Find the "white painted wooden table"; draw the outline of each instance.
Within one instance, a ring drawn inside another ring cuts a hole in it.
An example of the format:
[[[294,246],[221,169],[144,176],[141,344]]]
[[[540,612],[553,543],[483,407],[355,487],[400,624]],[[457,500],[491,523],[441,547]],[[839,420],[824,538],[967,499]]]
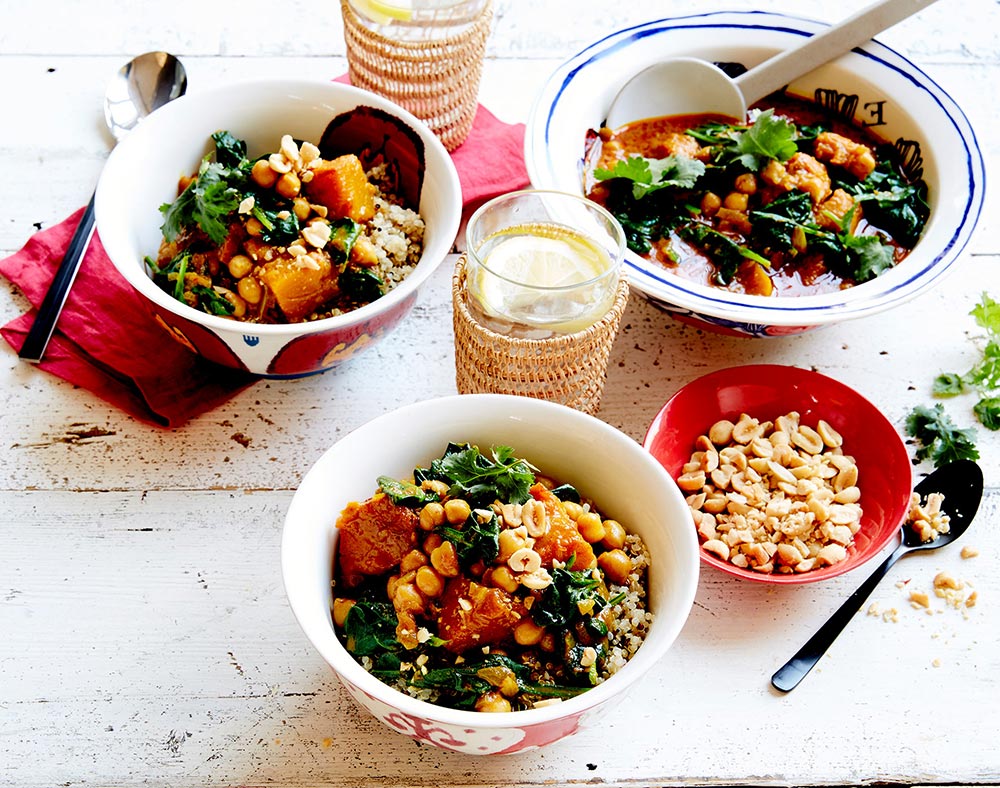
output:
[[[284,513],[299,479],[324,449],[351,429],[399,404],[454,393],[448,262],[444,263],[403,328],[334,373],[295,382],[261,382],[219,409],[178,430],[166,431],[134,422],[96,398],[0,352],[0,786],[258,785],[405,786],[949,783],[1000,782],[1000,579],[999,573],[1000,438],[979,430],[988,497],[965,543],[979,548],[980,557],[962,561],[957,546],[902,562],[872,598],[881,609],[898,609],[898,622],[860,614],[801,687],[785,697],[770,689],[767,678],[866,575],[865,569],[819,586],[768,589],[706,570],[689,623],[669,655],[602,727],[529,755],[481,760],[418,746],[359,712],[299,631],[285,603],[279,573],[279,539]],[[109,147],[99,107],[105,85],[119,65],[138,52],[162,47],[184,58],[192,92],[222,81],[270,74],[335,76],[346,70],[339,12],[335,3],[127,3],[113,0],[4,3],[0,39],[0,256],[16,251],[37,227],[51,226],[87,201]],[[860,390],[900,426],[912,406],[930,403],[930,381],[939,370],[965,371],[975,360],[977,329],[967,314],[984,288],[1000,299],[997,185],[992,181],[983,221],[955,271],[937,290],[885,315],[792,338],[744,341],[688,329],[634,297],[614,352],[601,417],[638,440],[662,402],[682,384],[708,371],[748,361],[812,366]],[[610,30],[649,19],[703,9],[701,2],[499,1],[481,95],[483,103],[508,122],[525,120],[535,90],[558,62]],[[990,176],[996,175],[1000,118],[1000,6],[988,0],[943,0],[880,38],[918,63],[959,100],[979,132]],[[897,580],[925,590],[941,568],[977,585],[980,603],[965,615],[939,605],[932,616],[910,608]],[[857,10],[864,0],[844,0],[832,7],[786,0],[731,1],[726,7],[773,9],[828,19]],[[6,282],[0,289],[0,319],[12,319],[26,303]],[[972,424],[970,400],[946,405],[957,423]]]

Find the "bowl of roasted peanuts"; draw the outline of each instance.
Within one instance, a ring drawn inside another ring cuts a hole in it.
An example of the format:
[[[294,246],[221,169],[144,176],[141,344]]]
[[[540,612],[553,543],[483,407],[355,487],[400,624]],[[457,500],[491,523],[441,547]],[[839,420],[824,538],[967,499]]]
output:
[[[911,491],[911,465],[901,435],[876,406],[845,384],[811,370],[779,365],[750,365],[719,370],[692,381],[672,396],[655,417],[643,443],[674,479],[686,497],[703,562],[737,577],[757,582],[796,584],[820,581],[851,571],[878,554],[892,540],[907,512]]]

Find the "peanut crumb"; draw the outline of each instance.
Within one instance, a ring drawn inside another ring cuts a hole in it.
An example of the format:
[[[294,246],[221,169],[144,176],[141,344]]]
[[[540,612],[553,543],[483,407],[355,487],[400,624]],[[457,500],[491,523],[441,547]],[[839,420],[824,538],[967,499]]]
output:
[[[975,548],[970,546],[964,546],[962,549],[960,554],[962,559],[970,559],[979,555],[979,551]]]
[[[940,667],[942,663],[940,659],[935,658],[931,663],[933,667]]]
[[[916,590],[912,590],[909,595],[909,600],[913,608],[924,608],[926,609],[930,607],[930,599],[928,594],[924,592]]]

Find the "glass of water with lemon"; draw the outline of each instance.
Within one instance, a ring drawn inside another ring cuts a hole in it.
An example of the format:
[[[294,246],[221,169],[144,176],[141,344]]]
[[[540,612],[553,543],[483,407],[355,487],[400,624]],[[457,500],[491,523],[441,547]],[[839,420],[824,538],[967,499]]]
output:
[[[467,225],[466,303],[472,316],[482,325],[499,334],[528,339],[541,339],[582,331],[601,319],[615,303],[625,245],[624,233],[618,221],[602,207],[581,196],[556,191],[526,190],[503,195],[486,203],[472,215]]]

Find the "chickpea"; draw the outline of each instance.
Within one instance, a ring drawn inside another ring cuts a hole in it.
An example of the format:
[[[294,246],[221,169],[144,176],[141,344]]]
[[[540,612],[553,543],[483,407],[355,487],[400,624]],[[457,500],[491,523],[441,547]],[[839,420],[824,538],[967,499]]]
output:
[[[554,634],[550,632],[545,632],[541,638],[538,645],[544,652],[551,653],[556,650],[557,640]]]
[[[427,491],[436,493],[442,501],[447,498],[449,488],[445,482],[438,480],[426,480],[421,483],[421,489]]]
[[[308,200],[304,197],[298,196],[293,200],[293,212],[299,221],[302,222],[306,220],[310,215],[312,210]]]
[[[514,630],[514,638],[516,643],[523,646],[528,646],[537,645],[542,639],[546,632],[545,628],[538,625],[529,617],[526,617],[517,624]]]
[[[459,571],[458,561],[456,552],[452,543],[448,541],[444,541],[430,553],[430,558],[431,564],[443,577],[454,577],[458,575]]]
[[[250,217],[247,221],[245,227],[247,233],[252,237],[259,237],[263,231],[263,226],[259,220],[254,217]]]
[[[712,216],[718,211],[722,204],[721,198],[717,195],[711,192],[707,192],[703,197],[700,206],[702,214],[707,217]]]
[[[525,547],[526,541],[519,529],[504,529],[499,533],[498,540],[499,552],[496,560],[501,563],[504,563],[518,550]]]
[[[605,536],[601,541],[602,545],[609,550],[620,549],[624,546],[626,538],[626,533],[624,527],[616,520],[609,519],[604,521]]]
[[[428,560],[426,555],[422,551],[414,549],[405,555],[400,562],[400,572],[404,574],[417,570],[421,567],[426,565]]]
[[[431,566],[421,566],[416,570],[415,583],[420,592],[426,597],[433,598],[440,596],[444,588],[444,580]]]
[[[726,196],[723,205],[728,209],[736,211],[744,212],[747,210],[748,202],[748,195],[740,192],[733,192]]]
[[[424,531],[429,531],[443,524],[446,518],[444,506],[438,502],[429,502],[421,509],[420,516],[420,526]]]
[[[439,546],[443,543],[443,539],[438,533],[431,533],[423,540],[423,549],[426,554],[429,555]]]
[[[262,290],[258,281],[252,277],[248,276],[239,280],[237,284],[237,290],[239,294],[248,304],[253,305],[260,303],[262,296]]]
[[[392,597],[393,606],[397,611],[413,613],[422,613],[426,605],[425,601],[414,584],[401,582],[396,585],[394,594]]]
[[[510,593],[514,593],[518,588],[520,584],[507,566],[496,566],[490,572],[489,579],[491,584]]]
[[[266,159],[255,162],[251,170],[251,178],[260,186],[266,188],[272,188],[275,184],[279,174],[273,170]]]
[[[281,175],[274,187],[278,194],[286,198],[290,199],[299,195],[301,188],[301,181],[295,173],[289,172]]]
[[[467,501],[456,498],[447,501],[444,505],[444,515],[448,522],[453,525],[459,525],[465,523],[471,514],[471,508]]]
[[[584,512],[583,506],[581,504],[571,501],[562,502],[564,510],[571,520],[577,521]]]
[[[632,562],[630,557],[621,549],[614,549],[601,554],[598,558],[598,566],[612,582],[620,585],[625,584],[632,569]]]
[[[580,516],[577,520],[577,526],[580,533],[587,542],[593,544],[601,541],[605,536],[605,528],[599,514],[591,511]]]
[[[335,598],[333,605],[333,618],[334,622],[337,627],[343,627],[345,623],[348,612],[355,605],[355,600],[343,598]]]
[[[229,272],[234,279],[241,279],[251,272],[253,266],[253,262],[247,255],[238,254],[229,259],[228,266]]]
[[[510,701],[497,691],[490,691],[485,693],[476,700],[475,705],[476,712],[498,713],[509,712],[512,710]]]
[[[742,173],[735,178],[734,187],[738,192],[748,195],[752,195],[756,193],[757,189],[757,183],[756,176],[752,173]]]
[[[246,303],[242,297],[235,293],[224,288],[220,288],[216,291],[233,306],[232,316],[238,318],[243,317],[246,312]]]

